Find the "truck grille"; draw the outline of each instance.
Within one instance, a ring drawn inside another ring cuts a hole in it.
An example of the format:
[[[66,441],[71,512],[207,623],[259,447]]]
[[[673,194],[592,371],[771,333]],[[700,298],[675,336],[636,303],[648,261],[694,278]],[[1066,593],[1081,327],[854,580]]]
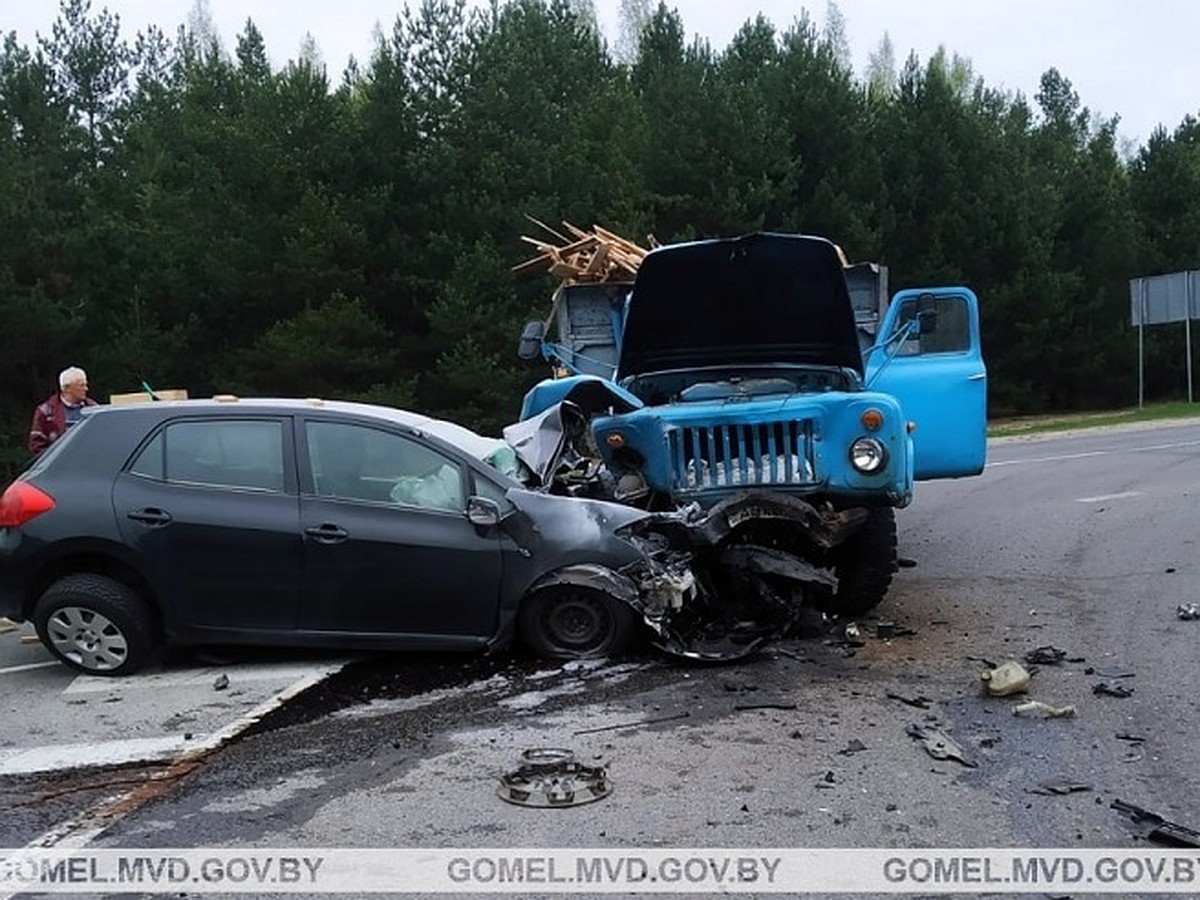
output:
[[[671,454],[673,490],[682,493],[720,488],[811,485],[816,482],[813,461],[813,429],[811,419],[801,419],[753,424],[747,423],[685,428],[677,427],[668,429],[668,446]]]

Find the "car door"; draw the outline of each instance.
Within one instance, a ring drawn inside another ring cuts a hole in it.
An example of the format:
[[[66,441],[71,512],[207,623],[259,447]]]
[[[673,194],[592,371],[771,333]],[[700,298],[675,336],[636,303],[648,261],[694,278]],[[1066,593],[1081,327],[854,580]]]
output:
[[[302,548],[289,417],[198,417],[168,421],[149,438],[115,482],[112,501],[124,539],[142,555],[172,627],[244,630],[289,630],[294,624],[299,597]]]
[[[867,356],[866,375],[868,389],[892,394],[900,400],[906,419],[916,425],[912,435],[914,450],[914,477],[920,480],[976,475],[983,471],[986,455],[986,368],[982,357],[978,300],[971,290],[961,287],[899,291],[894,297],[879,330],[877,342]],[[932,320],[922,314],[924,326],[907,340],[899,340],[902,331],[921,309],[935,313]]]
[[[454,639],[491,637],[496,627],[501,571],[499,532],[471,525],[466,516],[469,471],[465,463],[418,437],[375,425],[309,418],[301,426],[302,471],[301,524],[304,537],[304,597],[298,627],[311,632],[345,631],[396,638],[410,635],[412,646],[436,646],[436,636]]]

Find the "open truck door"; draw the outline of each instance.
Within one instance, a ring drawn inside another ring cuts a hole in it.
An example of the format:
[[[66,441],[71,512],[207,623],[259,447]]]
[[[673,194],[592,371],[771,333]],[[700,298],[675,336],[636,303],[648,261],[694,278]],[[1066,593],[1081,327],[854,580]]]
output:
[[[865,360],[867,389],[889,393],[899,400],[907,420],[913,424],[914,476],[917,481],[977,475],[983,470],[986,456],[986,368],[982,357],[978,298],[966,287],[903,290],[894,296]]]

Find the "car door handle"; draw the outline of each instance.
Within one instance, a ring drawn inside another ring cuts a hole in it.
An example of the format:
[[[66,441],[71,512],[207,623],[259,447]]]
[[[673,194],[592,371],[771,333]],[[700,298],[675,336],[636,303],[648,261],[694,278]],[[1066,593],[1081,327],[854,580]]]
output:
[[[172,521],[172,516],[164,510],[156,508],[145,508],[143,509],[131,511],[127,513],[127,518],[152,526],[160,526],[168,524]]]
[[[339,543],[346,540],[350,534],[344,529],[336,525],[329,523],[325,523],[321,525],[309,527],[305,529],[305,533],[320,543],[329,544]]]

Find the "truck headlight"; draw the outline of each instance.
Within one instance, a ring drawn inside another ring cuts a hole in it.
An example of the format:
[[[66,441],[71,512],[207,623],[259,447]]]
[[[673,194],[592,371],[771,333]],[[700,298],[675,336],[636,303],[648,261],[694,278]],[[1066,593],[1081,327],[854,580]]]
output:
[[[885,447],[878,439],[871,437],[862,437],[854,441],[851,446],[849,455],[852,466],[858,471],[865,474],[874,474],[883,468],[887,461],[887,451]]]

